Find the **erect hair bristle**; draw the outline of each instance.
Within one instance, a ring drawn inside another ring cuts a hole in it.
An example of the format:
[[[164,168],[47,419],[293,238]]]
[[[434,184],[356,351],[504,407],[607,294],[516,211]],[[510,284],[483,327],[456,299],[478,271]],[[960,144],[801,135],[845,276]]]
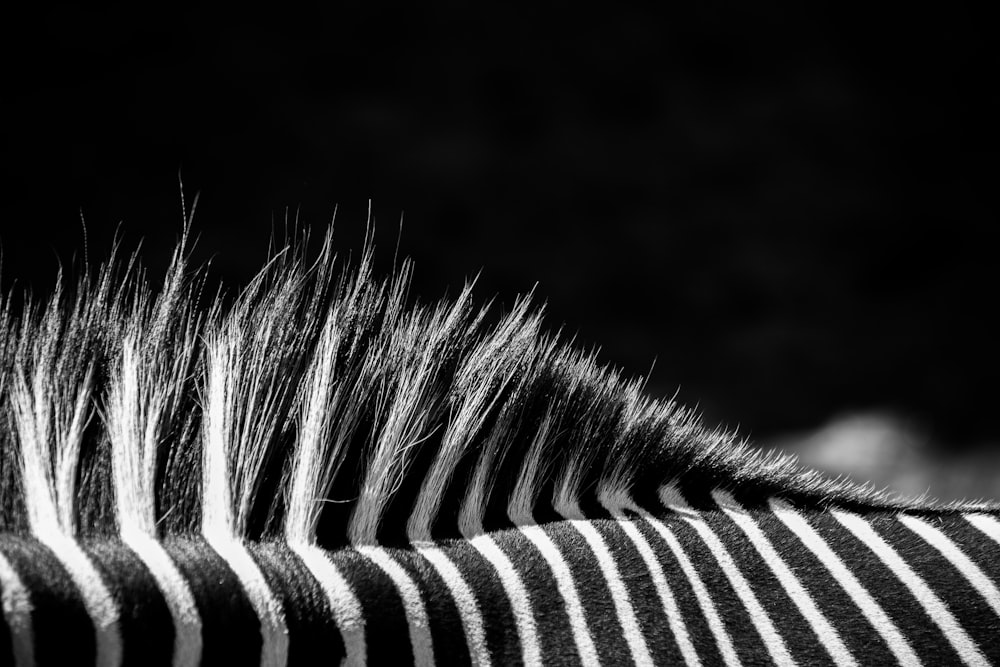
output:
[[[198,324],[189,293],[192,288],[184,273],[185,235],[175,252],[162,292],[153,298],[144,290],[139,290],[132,301],[121,330],[119,353],[109,359],[109,377],[103,411],[106,436],[110,443],[116,517],[122,535],[138,534],[153,538],[157,537],[157,479],[162,452],[171,446],[171,439],[181,426],[180,414],[188,379],[192,374],[196,357]]]
[[[411,541],[430,540],[432,525],[456,470],[500,401],[506,394],[516,374],[526,370],[523,366],[523,356],[537,337],[540,322],[538,316],[530,313],[530,300],[521,299],[495,329],[486,334],[462,362],[455,375],[450,419],[441,439],[435,458],[421,485],[420,491],[407,524],[407,533]]]
[[[408,290],[412,266],[407,260],[383,281],[373,277],[373,252],[369,244],[353,264],[338,261],[328,234],[316,259],[308,262],[304,243],[277,249],[259,275],[227,305],[219,295],[202,305],[202,278],[188,269],[186,228],[161,289],[151,289],[135,255],[126,264],[113,260],[72,289],[63,281],[43,306],[29,300],[16,315],[7,296],[0,303],[0,529],[52,530],[70,534],[120,534],[142,539],[185,533],[240,540],[281,536],[295,544],[417,542],[554,517],[578,518],[603,499],[647,496],[664,483],[711,482],[711,487],[743,491],[783,489],[815,502],[883,503],[888,498],[843,482],[828,482],[779,457],[760,455],[724,431],[704,429],[689,410],[646,395],[642,379],[625,379],[570,343],[543,330],[541,313],[526,296],[497,317],[476,304],[470,284],[455,298],[434,304],[412,303]]]

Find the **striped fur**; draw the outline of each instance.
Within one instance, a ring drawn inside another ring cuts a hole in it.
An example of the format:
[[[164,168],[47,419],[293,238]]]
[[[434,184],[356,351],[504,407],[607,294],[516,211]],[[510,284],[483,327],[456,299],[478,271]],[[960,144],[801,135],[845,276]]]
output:
[[[629,380],[541,328],[541,314],[524,298],[500,314],[474,306],[469,286],[452,301],[415,305],[408,294],[409,262],[384,282],[374,279],[369,249],[352,268],[339,266],[328,237],[312,264],[296,247],[281,249],[256,279],[234,299],[204,299],[201,280],[186,269],[183,240],[161,289],[152,290],[136,260],[110,266],[15,316],[7,300],[0,302],[0,592],[5,623],[0,629],[0,664],[262,664],[615,664],[986,664],[1000,662],[1000,513],[996,505],[902,500],[800,469],[784,458],[760,455],[729,433],[707,429],[685,408],[645,396],[641,379]]]

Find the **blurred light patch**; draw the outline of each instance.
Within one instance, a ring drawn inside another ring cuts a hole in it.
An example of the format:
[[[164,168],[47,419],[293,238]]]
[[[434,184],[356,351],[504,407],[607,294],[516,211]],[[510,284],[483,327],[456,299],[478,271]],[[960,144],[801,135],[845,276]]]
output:
[[[791,434],[758,443],[763,449],[774,449],[795,455],[804,466],[815,468],[835,476],[844,474],[857,482],[867,482],[909,496],[925,494],[942,501],[1000,499],[1000,443],[990,443],[974,447],[950,448],[944,443],[938,442],[914,420],[887,412],[864,412],[837,416],[815,431]]]

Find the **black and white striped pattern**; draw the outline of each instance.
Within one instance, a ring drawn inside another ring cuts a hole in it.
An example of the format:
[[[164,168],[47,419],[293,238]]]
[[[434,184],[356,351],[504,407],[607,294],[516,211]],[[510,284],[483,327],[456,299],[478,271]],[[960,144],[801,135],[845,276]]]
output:
[[[664,486],[661,507],[643,507],[627,498],[607,499],[602,518],[576,518],[397,548],[362,546],[329,551],[278,544],[242,544],[239,558],[200,539],[166,539],[155,557],[117,541],[63,544],[7,535],[0,537],[0,591],[6,625],[0,636],[0,664],[85,664],[204,664],[295,665],[316,663],[381,664],[822,664],[990,665],[1000,660],[1000,516],[995,512],[895,512],[800,508],[778,498],[744,505],[720,489],[700,497]],[[94,608],[92,599],[104,599],[108,608]],[[270,604],[276,613],[257,612]]]
[[[15,317],[5,299],[0,304],[0,665],[142,665],[459,664],[969,664],[1000,663],[1000,508],[995,504],[938,505],[920,500],[898,500],[755,453],[726,432],[706,430],[688,410],[644,396],[642,379],[627,380],[541,330],[540,315],[523,299],[494,324],[472,306],[470,290],[436,306],[407,306],[408,263],[382,284],[372,279],[370,250],[355,271],[336,272],[328,238],[317,263],[285,249],[227,310],[218,300],[201,310],[199,285],[185,271],[183,243],[161,291],[153,294],[134,266],[119,277],[114,264],[76,290]]]

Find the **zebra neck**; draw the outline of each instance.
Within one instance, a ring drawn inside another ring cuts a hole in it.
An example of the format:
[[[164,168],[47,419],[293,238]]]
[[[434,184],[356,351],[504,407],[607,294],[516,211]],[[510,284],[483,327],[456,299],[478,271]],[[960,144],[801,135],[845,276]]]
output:
[[[973,664],[998,657],[1000,516],[996,511],[908,511],[805,506],[774,496],[752,506],[719,489],[699,498],[672,485],[661,487],[656,508],[628,498],[604,496],[601,516],[563,518],[451,538],[410,542],[393,547],[363,544],[324,549],[310,543],[225,541],[192,534],[149,539],[134,535],[76,540],[7,534],[0,536],[0,579],[7,633],[0,645],[19,664],[55,664],[71,656],[82,665],[92,655],[96,664],[308,664],[318,655],[376,664],[395,661],[549,664],[567,659],[584,664],[612,663],[628,654],[638,663],[683,661],[689,664],[803,663],[822,655],[840,665],[875,659],[914,664],[944,655]],[[907,619],[930,618],[921,625]]]

